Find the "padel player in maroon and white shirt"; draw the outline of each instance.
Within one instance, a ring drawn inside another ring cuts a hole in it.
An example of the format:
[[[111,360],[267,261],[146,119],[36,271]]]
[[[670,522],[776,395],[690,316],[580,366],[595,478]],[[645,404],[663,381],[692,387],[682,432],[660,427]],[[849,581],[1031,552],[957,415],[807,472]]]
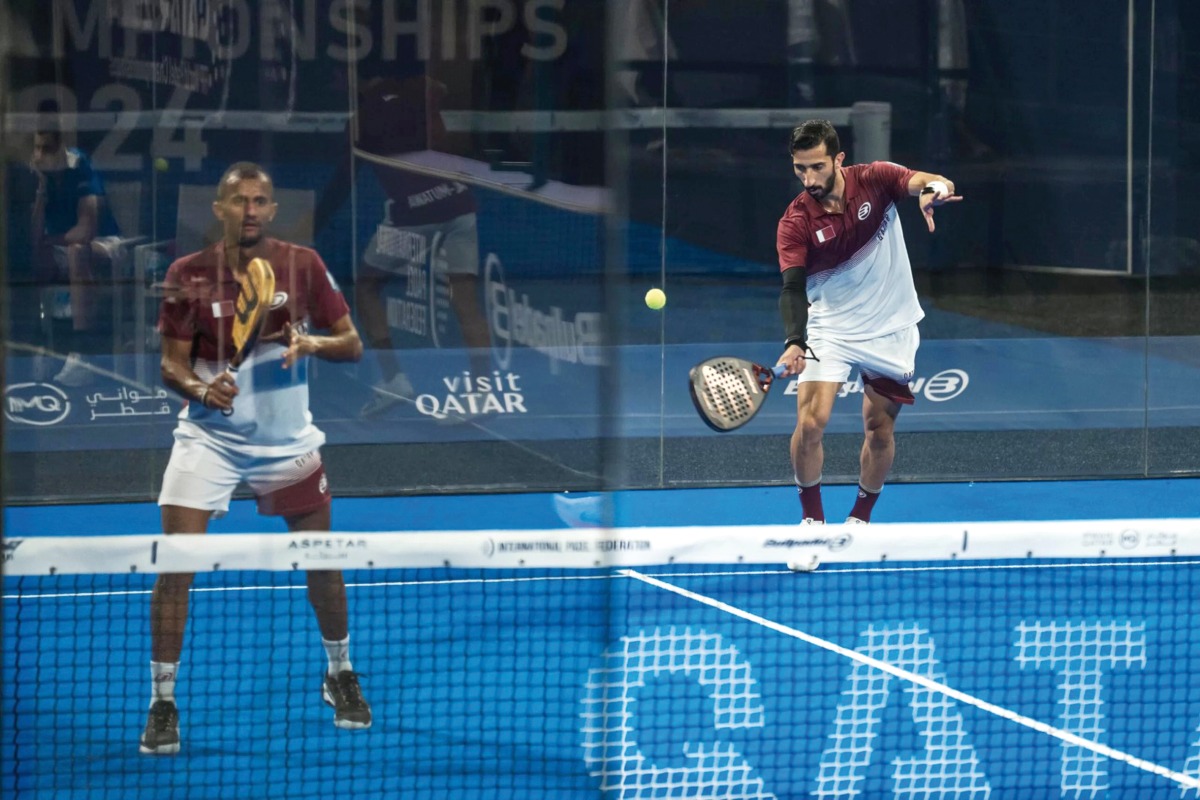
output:
[[[894,459],[894,426],[902,405],[914,402],[908,384],[914,373],[919,337],[917,323],[923,318],[895,203],[916,195],[930,232],[934,230],[933,207],[961,200],[949,179],[884,161],[844,167],[838,134],[829,121],[811,120],[793,130],[790,145],[794,171],[806,188],[787,208],[777,228],[777,250],[783,281],[780,303],[787,347],[777,362],[786,366],[786,375],[798,376],[797,425],[791,437],[790,453],[805,521],[825,522],[820,493],[823,463],[822,437],[840,388],[856,367],[864,383],[863,415],[865,438],[861,453],[858,497],[846,522],[867,522]]]
[[[356,281],[356,309],[380,371],[380,381],[372,386],[376,394],[362,407],[362,417],[374,417],[414,396],[414,388],[395,355],[386,304],[389,283],[430,284],[442,277],[448,285],[449,303],[454,312],[473,373],[485,374],[491,369],[490,330],[482,309],[479,282],[480,265],[476,197],[466,183],[413,169],[405,154],[443,150],[447,134],[441,113],[441,100],[445,87],[422,74],[401,77],[376,76],[360,85],[357,112],[348,132],[354,137],[325,189],[314,215],[314,231],[321,231],[349,194],[356,155],[369,163],[387,197],[381,219],[364,252]],[[426,319],[411,321],[407,332],[428,338],[438,347],[432,312]]]
[[[173,263],[166,274],[160,318],[163,382],[188,400],[179,420],[159,499],[164,534],[203,534],[213,516],[223,514],[236,487],[244,481],[256,495],[260,513],[283,516],[290,531],[330,531],[330,493],[319,450],[325,436],[313,425],[308,406],[306,355],[334,361],[354,361],[361,357],[362,344],[344,299],[315,251],[266,237],[265,230],[276,214],[271,178],[257,165],[241,161],[224,172],[212,208],[223,229],[222,241]],[[141,753],[172,754],[180,751],[179,716],[174,691],[182,651],[192,574],[163,573],[156,580],[150,604],[152,694],[149,715],[140,740]],[[322,699],[334,708],[334,724],[340,728],[367,728],[372,716],[350,661],[346,591],[340,570],[307,572],[308,596],[316,614],[328,662],[321,684]],[[275,290],[260,338],[234,377],[224,370],[233,354],[232,325],[237,295],[246,280],[246,266],[254,257],[269,260],[276,277]],[[328,329],[328,335],[315,335],[315,329]]]

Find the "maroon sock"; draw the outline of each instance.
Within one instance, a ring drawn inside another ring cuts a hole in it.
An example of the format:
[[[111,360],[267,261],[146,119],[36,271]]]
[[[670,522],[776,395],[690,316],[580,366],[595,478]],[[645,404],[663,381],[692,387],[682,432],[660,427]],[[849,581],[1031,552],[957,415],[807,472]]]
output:
[[[879,496],[880,492],[871,492],[866,490],[859,484],[857,498],[849,516],[869,523],[872,510]]]
[[[821,496],[821,481],[807,487],[797,486],[802,509],[803,518],[824,523],[825,519]]]

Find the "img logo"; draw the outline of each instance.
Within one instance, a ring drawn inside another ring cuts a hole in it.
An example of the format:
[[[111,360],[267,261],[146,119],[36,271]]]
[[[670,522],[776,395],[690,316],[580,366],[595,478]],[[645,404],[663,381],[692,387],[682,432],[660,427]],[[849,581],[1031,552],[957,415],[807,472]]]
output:
[[[66,393],[53,384],[31,382],[11,385],[5,389],[4,412],[7,419],[14,423],[37,426],[49,426],[57,424],[67,417],[70,411],[70,403]]]

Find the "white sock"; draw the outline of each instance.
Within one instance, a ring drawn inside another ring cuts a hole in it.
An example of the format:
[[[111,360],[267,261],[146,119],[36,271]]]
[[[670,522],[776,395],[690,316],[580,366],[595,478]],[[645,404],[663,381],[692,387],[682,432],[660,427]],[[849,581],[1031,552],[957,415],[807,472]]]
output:
[[[352,669],[349,653],[349,635],[344,639],[337,641],[332,641],[321,638],[328,657],[328,675],[335,675],[342,671]]]
[[[178,663],[155,662],[151,661],[152,693],[151,703],[160,700],[175,702],[174,691],[178,669]]]

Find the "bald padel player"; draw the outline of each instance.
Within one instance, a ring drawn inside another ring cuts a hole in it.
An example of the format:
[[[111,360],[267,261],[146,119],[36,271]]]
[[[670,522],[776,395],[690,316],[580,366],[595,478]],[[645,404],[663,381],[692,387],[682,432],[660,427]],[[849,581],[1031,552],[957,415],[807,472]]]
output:
[[[325,435],[313,425],[309,405],[306,356],[353,362],[361,357],[362,345],[342,294],[316,251],[264,236],[276,210],[271,179],[258,165],[242,162],[231,166],[220,180],[212,210],[223,226],[223,240],[173,263],[165,278],[160,320],[163,382],[187,400],[174,433],[175,440],[159,499],[165,534],[205,533],[211,518],[226,513],[233,490],[244,481],[256,494],[259,513],[282,516],[292,532],[330,530],[330,492],[320,453]],[[161,574],[156,581],[151,601],[152,695],[148,719],[140,741],[141,753],[170,755],[180,750],[179,714],[175,698],[192,574]],[[334,724],[340,728],[368,728],[372,716],[350,661],[346,593],[341,571],[315,571],[307,573],[308,595],[316,615],[328,660],[321,681],[321,697],[334,708]],[[260,325],[257,342],[235,370],[229,367],[238,354],[234,332],[249,324]],[[263,278],[264,267],[274,279],[273,289]],[[238,627],[256,622],[249,619],[228,622]],[[269,653],[261,654],[270,669]]]

